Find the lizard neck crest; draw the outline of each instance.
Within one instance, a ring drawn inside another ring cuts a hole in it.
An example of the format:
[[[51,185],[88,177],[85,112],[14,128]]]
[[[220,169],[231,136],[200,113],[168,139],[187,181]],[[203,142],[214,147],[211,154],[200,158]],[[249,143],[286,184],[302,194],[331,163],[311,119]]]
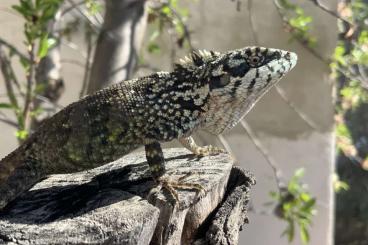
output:
[[[218,52],[204,50],[200,50],[198,51],[194,51],[188,56],[183,57],[185,58],[180,59],[178,64],[177,62],[175,65],[175,70],[173,71],[177,70],[184,69],[192,71],[208,63],[217,59],[220,55],[220,53]]]

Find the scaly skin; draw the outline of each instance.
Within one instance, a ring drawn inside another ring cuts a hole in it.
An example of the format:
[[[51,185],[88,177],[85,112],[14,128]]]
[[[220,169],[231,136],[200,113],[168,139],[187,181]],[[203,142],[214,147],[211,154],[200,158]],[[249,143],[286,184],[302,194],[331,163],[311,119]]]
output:
[[[250,47],[221,54],[207,51],[195,53],[181,61],[171,73],[161,72],[145,77],[123,82],[104,89],[71,104],[47,120],[16,150],[0,161],[0,209],[43,178],[50,174],[74,172],[93,168],[118,159],[140,146],[145,145],[147,159],[153,178],[168,185],[168,181],[161,177],[165,174],[164,158],[160,143],[177,139],[187,148],[197,155],[216,154],[222,150],[212,147],[198,147],[190,136],[195,130],[202,129],[215,134],[219,134],[235,125],[271,87],[295,65],[297,58],[295,54],[286,51],[256,47]]]

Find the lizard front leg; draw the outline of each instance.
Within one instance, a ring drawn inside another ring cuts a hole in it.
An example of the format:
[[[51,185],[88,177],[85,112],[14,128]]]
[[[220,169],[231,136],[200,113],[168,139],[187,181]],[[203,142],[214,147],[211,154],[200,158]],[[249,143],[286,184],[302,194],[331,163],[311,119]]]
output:
[[[149,144],[145,145],[145,150],[147,162],[148,164],[153,178],[156,179],[160,178],[165,172],[165,162],[162,150],[160,143],[156,142],[154,142]]]
[[[145,145],[146,158],[153,178],[157,183],[161,184],[164,188],[168,190],[173,197],[177,202],[179,201],[178,194],[174,188],[187,189],[194,189],[198,191],[205,190],[202,186],[198,184],[188,183],[181,183],[182,177],[177,181],[162,177],[165,173],[165,162],[161,146],[159,142],[153,142],[153,143]]]
[[[194,154],[198,156],[202,156],[215,155],[221,153],[225,153],[226,151],[220,148],[212,146],[213,145],[203,146],[198,146],[195,142],[193,138],[194,137],[188,136],[190,137],[185,137],[177,139],[179,140],[179,141],[183,146]]]

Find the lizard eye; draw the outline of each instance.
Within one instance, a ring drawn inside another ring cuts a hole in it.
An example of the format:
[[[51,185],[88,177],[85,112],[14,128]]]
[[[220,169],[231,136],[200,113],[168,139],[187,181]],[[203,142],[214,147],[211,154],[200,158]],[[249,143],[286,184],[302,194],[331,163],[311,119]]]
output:
[[[249,57],[247,60],[250,66],[255,67],[256,67],[260,66],[264,59],[262,56],[259,56],[256,55]]]
[[[230,80],[230,75],[226,74],[222,74],[224,75],[213,77],[210,80],[210,81],[209,85],[211,90],[214,89],[223,87],[229,84]]]

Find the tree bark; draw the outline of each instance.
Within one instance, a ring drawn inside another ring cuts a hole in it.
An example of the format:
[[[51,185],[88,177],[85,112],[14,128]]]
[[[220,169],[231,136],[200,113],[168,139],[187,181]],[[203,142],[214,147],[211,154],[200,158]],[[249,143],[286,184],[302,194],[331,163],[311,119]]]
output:
[[[167,161],[167,176],[174,181],[182,177],[184,182],[201,184],[206,192],[198,193],[193,190],[176,190],[180,201],[176,202],[167,191],[156,186],[150,177],[144,153],[131,154],[114,162],[92,170],[72,174],[54,175],[43,181],[9,205],[0,215],[0,243],[31,244],[79,244],[83,243],[104,244],[209,244],[237,244],[240,228],[247,220],[246,216],[250,188],[254,183],[253,177],[239,168],[233,166],[233,159],[227,153],[198,159],[183,149],[172,149],[164,151]]]
[[[106,0],[106,9],[103,26],[98,38],[96,49],[90,75],[89,83],[87,89],[88,94],[107,86],[131,78],[138,61],[138,53],[142,42],[146,27],[147,17],[145,0]]]

